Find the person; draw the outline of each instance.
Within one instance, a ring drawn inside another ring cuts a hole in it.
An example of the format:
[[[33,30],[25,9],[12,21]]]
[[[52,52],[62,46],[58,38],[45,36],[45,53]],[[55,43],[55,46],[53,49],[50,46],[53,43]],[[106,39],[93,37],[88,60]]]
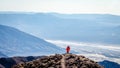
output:
[[[70,51],[70,46],[67,46],[66,51],[68,54]]]

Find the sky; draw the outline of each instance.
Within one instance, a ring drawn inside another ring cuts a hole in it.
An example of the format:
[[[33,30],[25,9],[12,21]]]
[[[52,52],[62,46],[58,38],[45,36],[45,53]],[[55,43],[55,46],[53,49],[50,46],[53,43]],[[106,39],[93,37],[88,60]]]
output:
[[[24,12],[53,12],[62,13],[69,14],[88,13],[88,14],[92,13],[93,15],[93,13],[97,14],[95,13],[104,14],[111,14],[120,15],[120,0],[0,0],[0,11],[9,11]]]

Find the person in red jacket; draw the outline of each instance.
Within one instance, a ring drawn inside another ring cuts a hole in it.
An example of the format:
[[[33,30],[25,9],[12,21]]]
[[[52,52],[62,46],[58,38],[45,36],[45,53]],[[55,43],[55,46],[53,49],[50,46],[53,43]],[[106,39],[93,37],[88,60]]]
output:
[[[68,54],[70,51],[70,46],[67,46],[66,51]]]

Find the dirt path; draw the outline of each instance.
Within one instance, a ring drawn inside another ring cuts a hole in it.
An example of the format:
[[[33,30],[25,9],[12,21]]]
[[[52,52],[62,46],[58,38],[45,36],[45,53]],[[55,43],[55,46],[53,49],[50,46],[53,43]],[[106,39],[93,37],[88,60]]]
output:
[[[65,57],[66,56],[62,55],[61,63],[61,67],[63,68],[67,68],[65,66]]]

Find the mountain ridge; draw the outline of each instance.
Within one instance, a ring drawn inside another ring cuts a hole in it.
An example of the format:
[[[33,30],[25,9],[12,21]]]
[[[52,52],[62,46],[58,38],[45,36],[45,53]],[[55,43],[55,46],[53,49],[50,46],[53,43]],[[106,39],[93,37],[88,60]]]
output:
[[[17,57],[5,57],[7,58],[3,57],[5,58],[0,58],[0,68],[10,68],[14,65],[16,65],[20,64],[24,62],[24,63],[27,62],[33,61],[38,59],[46,57],[47,56],[29,56],[25,57],[19,56],[15,56]],[[106,60],[104,61],[98,62],[99,65],[100,63],[100,65],[105,67],[106,68],[119,68],[120,66],[120,64],[118,64],[114,62]]]
[[[16,13],[12,14],[0,14],[0,24],[7,25],[14,27],[28,33],[32,33],[31,34],[41,38],[41,37],[47,39],[63,40],[74,41],[80,41],[85,42],[109,44],[120,44],[120,42],[117,40],[120,40],[120,35],[119,37],[120,32],[118,31],[120,28],[118,28],[120,25],[120,16],[111,15],[107,14],[92,14],[94,15],[87,14],[75,15],[65,14],[61,15],[63,14],[47,13],[30,13],[32,14],[27,13],[23,13],[19,14],[20,13]]]
[[[89,59],[84,57],[85,56],[79,55],[80,56],[73,54],[54,54],[56,55],[52,55],[38,59],[28,62],[22,63],[16,64],[18,65],[13,66],[13,68],[17,68],[24,67],[22,68],[26,67],[30,68],[32,67],[35,68],[33,67],[40,68],[50,68],[48,67],[53,68],[104,68],[98,64],[96,63],[98,62],[95,62]]]
[[[42,55],[47,54],[51,54],[55,53],[59,52],[57,53],[62,53],[63,51],[63,49],[51,43],[47,42],[44,40],[31,35],[21,31],[12,27],[11,27],[0,25],[0,38],[1,36],[0,41],[0,52],[8,56],[23,56],[28,55],[26,56],[33,55],[40,55],[40,54]]]

